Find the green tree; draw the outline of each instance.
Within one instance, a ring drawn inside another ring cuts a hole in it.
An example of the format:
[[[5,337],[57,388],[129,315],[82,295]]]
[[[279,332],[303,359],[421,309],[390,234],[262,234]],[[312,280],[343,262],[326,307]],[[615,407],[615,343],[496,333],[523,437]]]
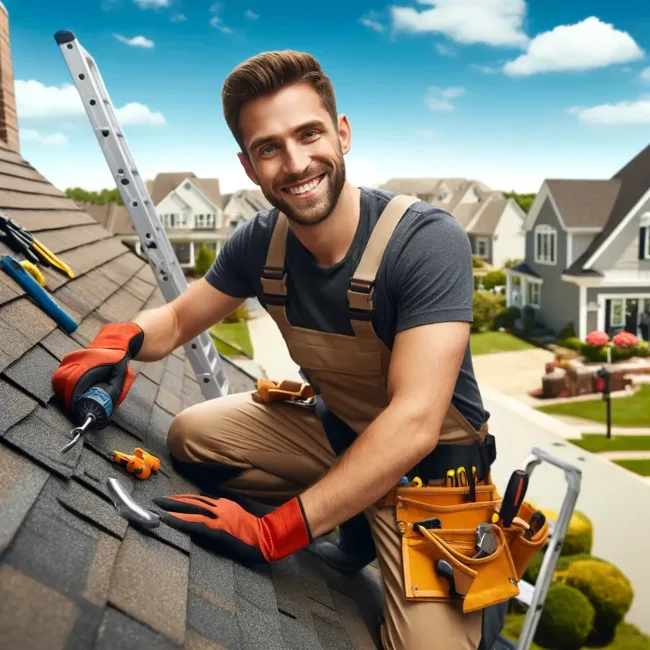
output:
[[[198,276],[203,277],[208,272],[214,261],[216,256],[214,252],[208,248],[202,243],[196,256],[194,268],[194,271]]]
[[[507,198],[513,198],[518,204],[524,212],[528,213],[536,195],[533,193],[522,194],[516,193],[514,190],[509,192],[502,192],[503,196]]]
[[[486,275],[483,279],[483,284],[485,289],[488,290],[498,286],[505,286],[507,281],[504,271],[500,270],[494,270],[486,274]]]
[[[74,187],[72,188],[66,188],[65,193],[68,198],[78,202],[83,202],[100,205],[104,205],[109,203],[124,204],[117,188],[110,189],[104,188],[100,192],[94,191],[89,191],[79,187]]]

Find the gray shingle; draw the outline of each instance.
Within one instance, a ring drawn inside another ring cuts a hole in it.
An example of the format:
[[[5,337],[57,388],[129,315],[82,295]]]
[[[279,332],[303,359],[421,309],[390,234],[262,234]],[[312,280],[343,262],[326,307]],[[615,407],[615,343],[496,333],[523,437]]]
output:
[[[0,523],[0,555],[7,548],[39,494],[49,476],[48,472],[35,465],[23,456],[0,443]]]
[[[61,448],[71,439],[64,431],[47,426],[43,419],[38,418],[39,409],[35,409],[30,415],[11,428],[4,435],[2,440],[19,449],[25,454],[39,463],[44,465],[64,478],[68,478],[72,475],[81,452],[81,445],[76,446],[64,455],[60,453]]]
[[[282,636],[287,650],[324,650],[313,627],[306,627],[302,622],[285,615],[281,615],[280,621]]]
[[[186,625],[189,559],[186,555],[152,537],[144,535],[129,526],[117,556],[109,594],[109,601],[126,614],[143,623],[180,645],[184,640]]]
[[[72,479],[58,495],[58,500],[68,509],[97,526],[101,529],[120,538],[124,536],[128,524],[127,520],[120,516],[113,505],[76,481]]]
[[[242,646],[242,650],[256,650],[261,647],[267,650],[284,650],[285,646],[281,631],[280,620],[281,615],[277,612],[273,614],[261,610],[242,598],[237,596],[238,610],[238,620],[240,628]]]
[[[235,584],[236,595],[247,600],[260,609],[273,614],[277,613],[278,605],[276,599],[272,581],[270,567],[260,567],[250,568],[235,562],[234,566]]]
[[[5,360],[3,363],[3,368],[19,358],[32,347],[32,342],[18,330],[5,321],[1,319],[2,310],[0,313],[0,351],[5,355]]]
[[[356,601],[351,597],[340,592],[334,589],[329,589],[335,602],[340,619],[344,626],[348,637],[356,650],[376,650],[377,646],[365,623]],[[375,632],[378,633],[378,626]]]
[[[158,392],[156,398],[155,403],[170,414],[175,415],[181,411],[181,404],[180,391],[173,393],[167,389],[161,387]]]
[[[33,344],[37,343],[48,334],[57,326],[54,320],[53,320],[29,298],[24,297],[4,305],[0,314],[0,319],[18,330]]]
[[[115,412],[114,418],[114,422],[143,441],[146,434],[158,386],[143,375],[138,375],[124,400]]]
[[[95,646],[95,650],[114,650],[118,648],[122,650],[174,650],[180,646],[135,620],[126,616],[121,612],[111,607],[106,608]]]
[[[206,600],[213,602],[216,606],[229,611],[234,614],[236,609],[234,578],[234,561],[210,552],[199,546],[193,544],[191,550],[189,579],[191,592]]]
[[[96,452],[89,446],[84,446],[81,456],[74,473],[75,478],[86,486],[110,500],[110,496],[107,489],[106,484],[107,478],[112,477],[117,477],[122,487],[127,493],[132,494],[136,480],[132,474],[124,471],[115,464],[110,461],[104,456]]]
[[[211,601],[202,599],[191,591],[188,598],[188,628],[195,631],[203,637],[229,650],[240,650],[242,646],[240,640],[240,634],[237,617],[231,612],[214,605]]]
[[[159,385],[162,378],[163,374],[165,370],[165,359],[161,359],[154,362],[148,362],[143,365],[141,373]]]
[[[184,355],[184,348],[179,348],[174,351],[174,354],[170,355],[167,359],[166,366],[166,370],[179,379],[182,378],[184,371],[184,359],[182,358]]]
[[[81,600],[86,589],[89,573],[100,536],[104,534],[99,529],[67,511],[57,502],[56,497],[61,488],[61,481],[54,477],[50,477],[13,541],[4,554],[3,561],[24,574],[76,601]]]
[[[0,377],[0,435],[6,431],[26,416],[37,406],[37,402],[29,397]]]
[[[45,405],[54,394],[51,381],[52,376],[59,365],[59,361],[40,346],[35,346],[13,364],[4,370],[5,375]]]
[[[59,305],[79,324],[84,317],[94,310],[95,306],[77,293],[67,284],[58,289],[54,294],[54,298]]]
[[[79,325],[77,329],[71,336],[77,342],[84,347],[87,347],[92,340],[97,336],[102,326],[110,322],[108,319],[102,317],[95,311],[84,318]]]
[[[0,568],[0,636],[4,648],[26,650],[63,650],[75,622],[78,612],[75,602],[58,591],[4,563]]]
[[[354,649],[344,629],[325,620],[314,614],[314,622],[317,635],[322,645],[324,650],[354,650]]]
[[[60,361],[67,354],[83,347],[59,328],[57,328],[41,341],[41,344],[46,350]]]

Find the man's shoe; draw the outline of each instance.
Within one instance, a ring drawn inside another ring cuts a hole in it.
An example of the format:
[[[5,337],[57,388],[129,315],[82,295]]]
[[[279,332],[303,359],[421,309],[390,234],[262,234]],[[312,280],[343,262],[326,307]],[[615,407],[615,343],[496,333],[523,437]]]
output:
[[[368,522],[364,515],[360,514],[340,525],[338,538],[334,541],[325,537],[314,540],[311,550],[327,564],[338,571],[346,575],[353,575],[361,570],[376,558],[376,550]]]

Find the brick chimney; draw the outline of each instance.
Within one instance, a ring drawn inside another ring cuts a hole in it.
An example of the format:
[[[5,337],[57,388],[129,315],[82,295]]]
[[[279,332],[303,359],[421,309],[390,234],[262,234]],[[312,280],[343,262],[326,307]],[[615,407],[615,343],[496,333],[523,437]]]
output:
[[[9,33],[8,11],[0,0],[0,139],[16,152],[20,151],[13,71]]]

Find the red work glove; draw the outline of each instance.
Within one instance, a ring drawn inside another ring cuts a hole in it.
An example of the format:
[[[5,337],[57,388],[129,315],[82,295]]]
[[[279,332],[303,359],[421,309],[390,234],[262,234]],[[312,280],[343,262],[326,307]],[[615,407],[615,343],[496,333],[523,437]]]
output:
[[[215,499],[198,495],[176,495],[172,497],[156,497],[153,502],[167,512],[160,515],[164,522],[175,528],[188,533],[197,542],[233,559],[250,564],[269,562],[281,559],[310,544],[313,540],[299,497],[295,497],[261,518],[248,512],[235,502],[224,498]]]
[[[57,396],[63,400],[67,409],[71,408],[77,398],[94,385],[101,384],[111,397],[115,409],[124,400],[135,379],[135,372],[128,366],[128,361],[137,355],[141,348],[144,337],[144,331],[133,322],[105,324],[88,348],[74,351],[65,355],[52,377],[52,385]]]

